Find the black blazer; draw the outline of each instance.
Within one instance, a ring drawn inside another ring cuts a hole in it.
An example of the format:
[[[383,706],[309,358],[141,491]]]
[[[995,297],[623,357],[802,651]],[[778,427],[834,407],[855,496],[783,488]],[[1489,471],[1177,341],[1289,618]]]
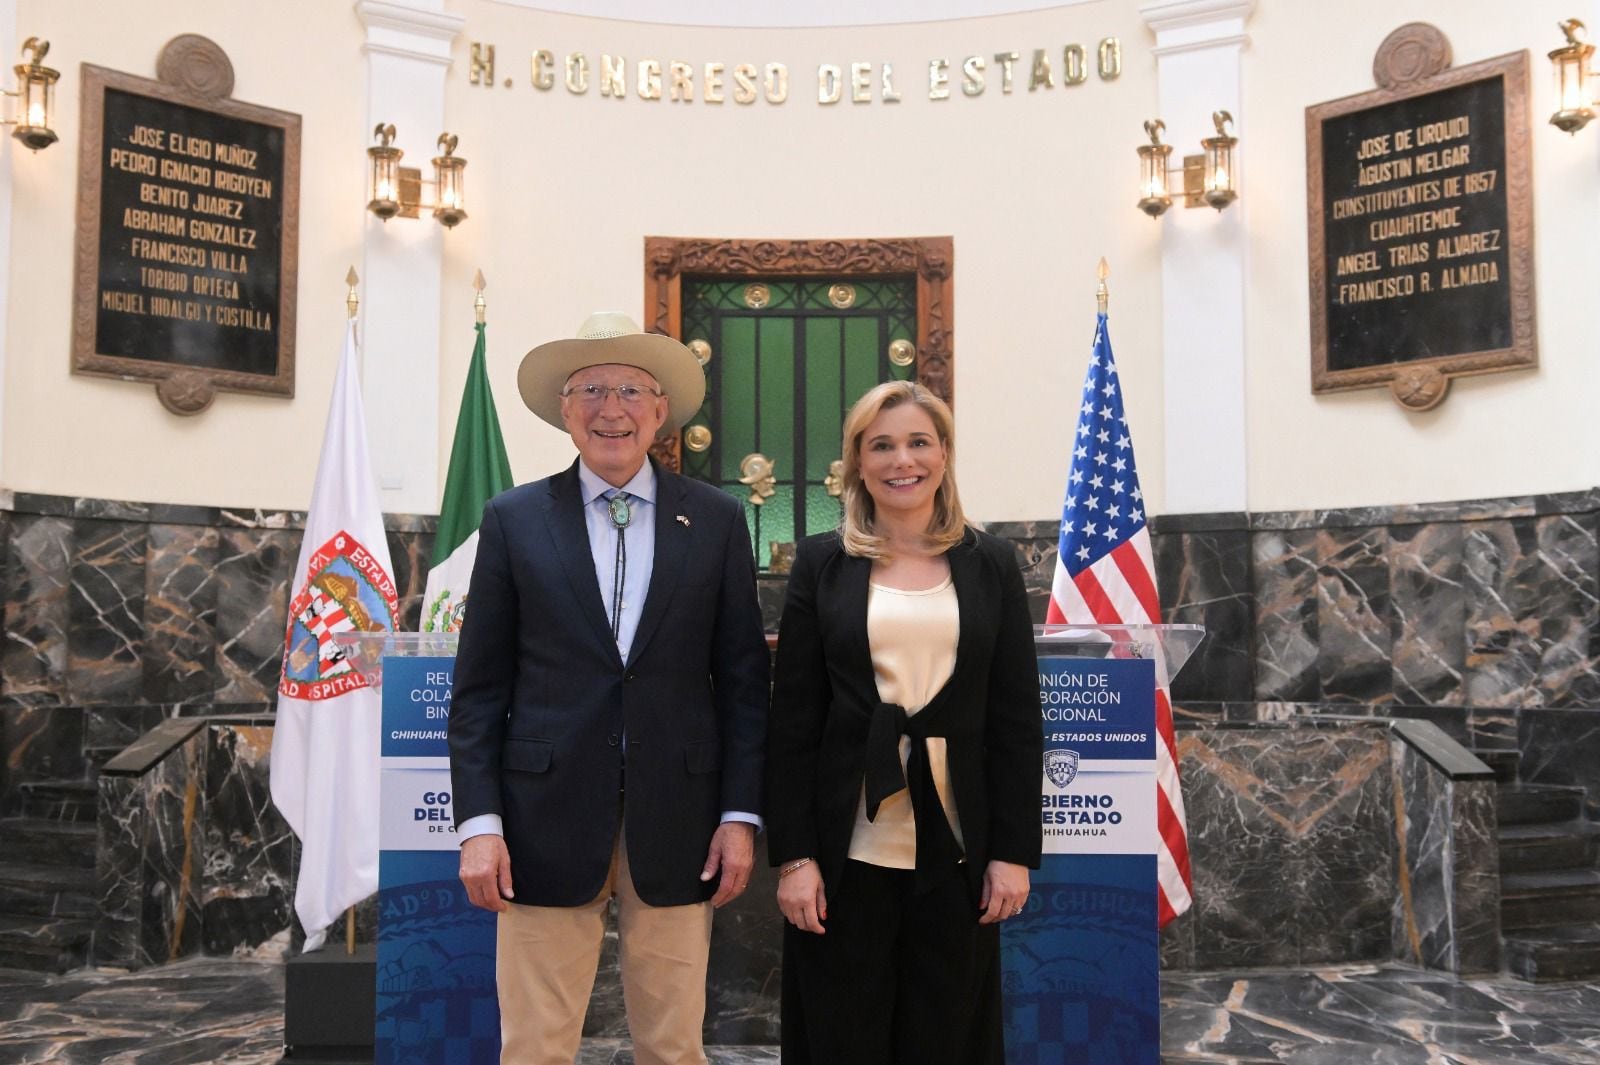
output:
[[[780,629],[773,700],[768,730],[767,803],[768,854],[773,866],[806,856],[818,860],[830,898],[841,878],[862,790],[868,730],[878,699],[867,633],[867,602],[872,560],[847,556],[837,532],[808,537],[797,548]],[[965,872],[976,901],[987,861],[996,859],[1038,868],[1042,843],[1039,807],[1042,754],[1038,673],[1026,593],[1011,544],[971,528],[947,554],[960,613],[956,664],[944,690],[958,700],[946,736],[951,783],[966,850]]]
[[[626,668],[611,633],[591,555],[576,464],[561,474],[506,491],[486,505],[455,666],[449,733],[455,823],[489,812],[502,816],[517,903],[554,906],[582,905],[598,895],[607,874],[622,811],[632,877],[641,899],[654,906],[699,902],[713,895],[717,881],[701,884],[699,876],[722,811],[761,812],[764,732],[770,670],[755,587],[753,555],[741,503],[722,492],[658,468],[654,563],[646,601]],[[625,754],[627,802],[621,802]]]

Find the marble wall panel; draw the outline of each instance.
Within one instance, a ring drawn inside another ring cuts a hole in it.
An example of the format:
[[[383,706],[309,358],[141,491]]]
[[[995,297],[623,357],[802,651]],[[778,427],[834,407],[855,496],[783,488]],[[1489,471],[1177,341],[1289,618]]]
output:
[[[272,738],[271,724],[218,723],[205,731],[204,819],[200,829],[204,871],[199,886],[203,950],[209,954],[227,954],[242,950],[256,951],[289,928],[292,913],[293,881],[291,874],[294,836],[270,800],[269,761]]]
[[[142,697],[145,587],[145,568],[148,546],[147,526],[136,522],[78,519],[73,524],[69,603],[70,632],[67,685],[72,703],[83,704],[140,702]]]
[[[1394,784],[1397,889],[1393,906],[1394,957],[1417,966],[1460,974],[1498,971],[1500,960],[1500,892],[1495,783],[1491,780],[1451,780],[1405,742],[1393,744],[1390,769]]]
[[[1193,963],[1201,968],[1243,965],[1292,965],[1377,958],[1388,954],[1393,853],[1387,732],[1356,725],[1347,729],[1290,727],[1198,728],[1180,733],[1179,744],[1195,891],[1195,906],[1183,920],[1193,922]],[[1181,947],[1168,954],[1181,961]]]
[[[1393,779],[1396,847],[1397,888],[1393,906],[1394,957],[1418,967],[1452,970],[1455,944],[1450,898],[1453,867],[1450,855],[1451,782],[1405,742],[1393,744],[1389,769]]]
[[[142,780],[136,777],[103,775],[98,778],[98,834],[96,860],[96,915],[90,957],[93,964],[131,969],[142,967],[140,923],[143,903],[144,844],[146,839],[149,809]]]
[[[1429,525],[1396,526],[1389,530],[1388,557],[1391,600],[1392,686],[1397,703],[1415,705],[1454,705],[1463,702],[1466,652],[1466,598],[1463,580],[1462,527],[1458,522]]]
[[[274,702],[283,657],[291,574],[297,558],[301,537],[298,532],[285,530],[224,528],[219,531],[218,560],[216,575],[216,701],[220,703]]]
[[[126,706],[100,706],[84,708],[84,727],[83,746],[86,756],[103,760],[130,744],[159,723],[161,719],[174,713],[177,708],[170,706],[143,704]]]
[[[1453,907],[1455,911],[1455,971],[1463,973],[1494,973],[1500,969],[1501,925],[1500,864],[1498,847],[1497,786],[1492,780],[1456,780],[1451,783],[1451,812],[1453,855]]]
[[[1595,658],[1597,553],[1592,515],[1555,515],[1469,523],[1465,528],[1464,565],[1467,607],[1468,652],[1466,668],[1467,702],[1480,706],[1513,707],[1579,705],[1600,699]]]
[[[1388,534],[1385,528],[1333,528],[1323,528],[1317,535],[1318,645],[1318,671],[1322,701],[1379,704],[1393,701],[1391,616],[1388,558]]]
[[[422,603],[435,535],[430,531],[397,531],[390,529],[387,534],[402,630],[417,631],[420,626]]]
[[[1255,634],[1254,675],[1255,699],[1265,701],[1309,702],[1321,699],[1319,664],[1319,590],[1317,533],[1313,530],[1289,529],[1256,531],[1252,544],[1252,569],[1255,597]]]
[[[1154,559],[1164,621],[1173,624],[1201,624],[1207,632],[1200,646],[1173,684],[1173,698],[1179,702],[1248,700],[1253,697],[1252,660],[1254,613],[1250,589],[1251,546],[1249,533],[1241,529],[1160,534],[1153,538]]]
[[[202,874],[200,828],[204,818],[203,774],[206,746],[205,732],[201,730],[142,776],[101,776],[96,873],[99,910],[93,952],[94,963],[135,968],[161,964],[197,951],[202,929],[198,892]]]
[[[203,872],[201,827],[204,819],[204,764],[207,734],[201,730],[145,777],[145,799],[148,809],[143,859],[139,960],[142,965],[161,964],[197,952],[201,944],[202,918],[197,894]]]
[[[3,776],[0,780],[0,816],[12,816],[20,811],[23,784],[41,781],[86,779],[87,767],[83,751],[84,717],[82,708],[44,705],[0,707],[0,739],[3,743]]]
[[[1522,782],[1551,785],[1580,786],[1586,789],[1587,816],[1600,822],[1600,709],[1530,709],[1522,711],[1519,747],[1522,753],[1519,775]]]
[[[219,586],[217,575],[219,533],[215,528],[189,525],[149,525],[148,533],[143,653],[143,690],[145,702],[178,703],[212,702],[218,685],[216,622]]]
[[[66,518],[21,514],[10,515],[5,555],[4,643],[0,653],[0,696],[6,706],[48,703],[67,702],[68,633],[70,628],[69,590],[71,578],[72,522]]]

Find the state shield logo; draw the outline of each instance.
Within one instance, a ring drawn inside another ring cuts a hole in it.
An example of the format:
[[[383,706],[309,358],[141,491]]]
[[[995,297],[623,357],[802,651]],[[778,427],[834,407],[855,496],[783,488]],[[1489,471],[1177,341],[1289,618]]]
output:
[[[1080,761],[1078,752],[1068,749],[1052,749],[1044,753],[1044,771],[1049,780],[1059,788],[1065,788],[1075,779]]]
[[[283,669],[279,688],[280,694],[302,699],[323,700],[366,685],[366,681],[334,638],[340,632],[397,630],[399,621],[395,583],[381,565],[353,535],[340,530],[309,558],[303,584],[291,601]]]

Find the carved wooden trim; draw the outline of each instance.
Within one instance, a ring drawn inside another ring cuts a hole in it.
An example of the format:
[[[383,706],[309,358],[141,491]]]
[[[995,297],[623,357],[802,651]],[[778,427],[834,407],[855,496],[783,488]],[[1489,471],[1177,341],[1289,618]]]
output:
[[[683,276],[737,278],[741,277],[828,276],[844,280],[891,276],[917,277],[917,379],[953,406],[954,362],[953,337],[953,238],[946,237],[825,240],[753,240],[647,237],[645,243],[646,322],[649,330],[681,338],[681,284]]]
[[[300,197],[301,119],[299,115],[227,98],[233,87],[233,66],[219,46],[202,36],[187,34],[171,39],[156,64],[162,80],[153,80],[85,63],[82,67],[72,338],[72,372],[155,383],[160,401],[171,412],[182,415],[198,414],[210,406],[218,389],[290,397],[294,396],[298,263],[298,213]],[[277,370],[274,374],[261,374],[102,354],[96,350],[97,299],[100,270],[101,191],[105,90],[110,88],[282,129],[284,136],[279,281]]]
[[[1523,51],[1429,74],[1429,70],[1450,60],[1449,42],[1432,25],[1413,23],[1400,27],[1385,40],[1374,61],[1374,77],[1390,86],[1306,108],[1308,246],[1313,394],[1389,385],[1395,399],[1410,410],[1428,410],[1445,400],[1451,378],[1537,367],[1528,55]],[[1502,80],[1505,130],[1504,180],[1506,189],[1511,345],[1506,348],[1417,359],[1342,370],[1329,369],[1327,301],[1326,235],[1323,228],[1325,203],[1322,126],[1325,120],[1466,84],[1498,77]]]

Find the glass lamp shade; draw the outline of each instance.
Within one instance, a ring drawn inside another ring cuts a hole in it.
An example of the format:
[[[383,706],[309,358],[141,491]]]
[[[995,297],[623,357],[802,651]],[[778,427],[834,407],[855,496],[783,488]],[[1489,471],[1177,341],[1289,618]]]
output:
[[[54,106],[55,85],[60,74],[53,69],[31,63],[19,65],[14,68],[17,77],[19,102],[17,126],[13,133],[14,137],[29,148],[36,151],[54,144],[58,138],[50,125]]]
[[[435,218],[446,228],[452,228],[468,217],[464,205],[464,172],[466,160],[449,154],[433,158],[434,180],[436,192],[436,203],[433,213]]]
[[[1590,84],[1590,59],[1594,51],[1594,45],[1577,42],[1548,53],[1553,65],[1559,109],[1550,118],[1551,124],[1566,132],[1573,133],[1582,128],[1594,117],[1592,91]]]
[[[1215,137],[1202,139],[1204,154],[1203,197],[1207,203],[1219,211],[1225,208],[1236,199],[1234,154],[1237,138],[1222,135]]]
[[[1139,146],[1137,150],[1140,160],[1140,197],[1137,207],[1152,218],[1160,217],[1170,206],[1172,201],[1168,188],[1168,162],[1172,149],[1170,145],[1156,143]]]
[[[389,145],[376,145],[368,148],[370,176],[368,210],[385,222],[399,213],[401,206],[399,195],[399,161],[403,155],[403,150]]]

